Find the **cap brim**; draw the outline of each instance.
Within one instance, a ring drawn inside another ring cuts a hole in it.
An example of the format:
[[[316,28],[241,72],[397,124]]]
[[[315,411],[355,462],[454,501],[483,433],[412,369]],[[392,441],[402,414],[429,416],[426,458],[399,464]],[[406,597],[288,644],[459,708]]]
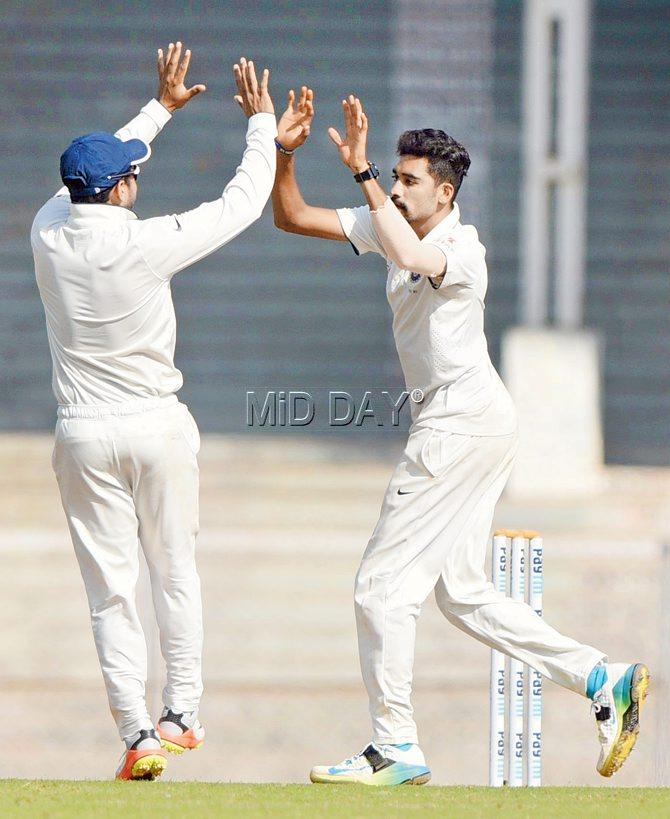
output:
[[[150,145],[139,139],[131,139],[124,142],[127,153],[129,164],[141,164],[147,160],[148,160],[151,154],[151,150]]]

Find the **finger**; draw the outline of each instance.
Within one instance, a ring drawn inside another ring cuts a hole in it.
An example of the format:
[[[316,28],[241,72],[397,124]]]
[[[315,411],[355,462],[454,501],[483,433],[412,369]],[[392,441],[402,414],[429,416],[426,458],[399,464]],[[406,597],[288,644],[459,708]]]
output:
[[[352,127],[358,127],[357,115],[356,104],[356,98],[351,94],[347,100]]]
[[[159,75],[162,74],[164,66],[164,60],[163,51],[160,47],[157,52],[157,68]]]
[[[333,127],[328,127],[328,134],[333,143],[339,148],[343,146],[343,140],[340,134],[337,129]]]
[[[254,95],[258,95],[258,83],[256,75],[254,63],[251,59],[247,65],[247,70],[248,86],[251,91]]]
[[[262,97],[263,97],[269,94],[269,81],[270,71],[268,68],[264,68],[261,80],[260,92]]]
[[[295,91],[291,88],[288,93],[287,100],[287,106],[286,113],[293,113],[294,111]]]
[[[168,67],[168,75],[170,78],[174,78],[179,62],[181,54],[182,44],[178,41],[175,45],[170,56]]]
[[[234,98],[235,101],[242,109],[244,112],[244,104],[242,96],[238,95],[235,95]]]
[[[244,94],[249,94],[248,67],[248,62],[245,57],[240,57],[239,65]]]
[[[190,63],[191,56],[191,52],[188,48],[185,53],[184,57],[180,64],[177,72],[176,77],[180,82],[183,82]]]
[[[243,74],[242,70],[239,64],[235,64],[233,69],[234,73],[235,83],[236,81],[237,88],[241,95],[245,95],[246,91]]]
[[[303,125],[302,128],[302,133],[305,137],[309,136],[310,132],[310,126],[308,125]]]
[[[351,116],[348,101],[346,100],[342,101],[345,126],[347,135],[350,135],[352,127],[351,122]]]
[[[355,98],[355,109],[356,123],[358,128],[361,129],[362,127],[362,119],[363,111],[361,103],[359,98]]]
[[[362,130],[365,134],[366,133],[368,129],[368,119],[366,114],[362,113],[361,117],[362,121]]]
[[[305,112],[307,116],[312,120],[314,116],[314,107],[313,105],[314,93],[312,89],[308,87],[307,93],[307,97],[305,107]]]
[[[171,57],[174,49],[174,43],[169,43],[168,47],[164,56],[163,65],[163,72],[166,74]]]
[[[188,98],[190,99],[198,94],[202,93],[202,92],[206,91],[206,86],[203,84],[197,84],[187,90]]]
[[[307,95],[307,87],[302,85],[298,106],[298,110],[303,112],[305,108]]]

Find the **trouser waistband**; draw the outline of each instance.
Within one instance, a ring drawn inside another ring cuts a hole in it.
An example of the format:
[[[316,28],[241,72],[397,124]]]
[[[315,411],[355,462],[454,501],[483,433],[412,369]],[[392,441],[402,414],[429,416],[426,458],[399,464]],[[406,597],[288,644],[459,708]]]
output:
[[[87,419],[109,416],[121,416],[144,412],[159,408],[163,408],[178,403],[177,395],[172,394],[165,396],[137,399],[127,402],[116,404],[88,405],[80,404],[58,405],[58,418],[69,419]]]

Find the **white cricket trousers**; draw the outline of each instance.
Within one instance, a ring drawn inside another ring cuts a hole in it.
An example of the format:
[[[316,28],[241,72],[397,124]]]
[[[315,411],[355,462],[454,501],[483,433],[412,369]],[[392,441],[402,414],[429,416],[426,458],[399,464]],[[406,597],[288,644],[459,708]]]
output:
[[[355,605],[362,675],[369,695],[374,740],[379,743],[399,744],[418,741],[410,698],[412,682],[416,623],[423,601],[434,589],[438,606],[449,622],[489,646],[528,664],[556,683],[584,695],[589,672],[605,657],[602,652],[560,634],[523,602],[516,601],[495,590],[487,578],[485,566],[494,509],[510,473],[517,444],[517,436],[478,437],[425,429],[411,431],[407,445],[390,481],[376,527],[362,559],[355,583]]]
[[[167,684],[163,692],[164,704],[179,713],[197,709],[201,695],[202,620],[200,582],[195,563],[195,540],[198,529],[198,468],[199,432],[187,407],[171,396],[114,406],[59,408],[53,463],[75,551],[87,593],[94,638],[111,710],[122,739],[154,724],[146,709],[147,649],[136,606],[140,546],[148,564],[162,653],[167,669]]]

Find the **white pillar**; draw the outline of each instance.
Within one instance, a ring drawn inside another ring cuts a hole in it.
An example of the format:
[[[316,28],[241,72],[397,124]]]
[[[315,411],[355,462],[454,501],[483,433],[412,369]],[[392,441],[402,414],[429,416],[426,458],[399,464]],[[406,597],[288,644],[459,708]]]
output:
[[[589,26],[590,0],[525,0],[523,50],[523,133],[521,231],[521,319],[524,324],[538,328],[548,322],[550,297],[554,299],[555,324],[562,329],[576,329],[582,325],[585,258],[585,195],[587,144]],[[555,263],[555,290],[550,292],[550,273],[552,250]],[[550,206],[552,188],[556,193],[556,211],[553,221]],[[557,58],[554,63],[555,33],[557,42]]]

